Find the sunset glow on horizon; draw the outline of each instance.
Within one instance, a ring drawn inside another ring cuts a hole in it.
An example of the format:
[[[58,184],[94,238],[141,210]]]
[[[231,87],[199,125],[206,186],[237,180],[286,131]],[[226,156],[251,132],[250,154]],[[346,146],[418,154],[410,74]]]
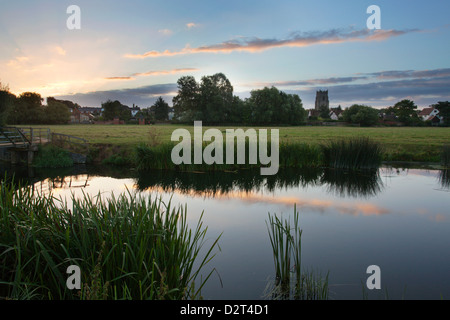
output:
[[[0,39],[2,46],[0,53],[0,82],[17,95],[28,91],[40,93],[43,98],[52,96],[70,100],[83,106],[98,107],[107,99],[118,100],[125,104],[148,107],[161,95],[170,105],[177,90],[176,82],[181,76],[192,75],[198,80],[205,76],[221,72],[227,76],[234,88],[234,94],[243,98],[248,97],[251,90],[273,85],[286,92],[298,94],[306,108],[313,107],[316,90],[329,90],[331,107],[347,107],[354,103],[362,103],[376,107],[390,106],[403,99],[412,99],[420,109],[436,102],[449,100],[450,70],[448,59],[450,30],[447,17],[450,7],[450,3],[439,1],[417,2],[405,1],[376,1],[381,10],[381,30],[369,30],[365,24],[370,15],[365,11],[373,3],[347,0],[337,3],[329,0],[315,1],[249,1],[207,2],[157,1],[105,2],[77,1],[76,5],[80,8],[80,30],[69,30],[66,24],[71,15],[66,10],[72,3],[66,2],[21,0],[1,3],[0,18]]]

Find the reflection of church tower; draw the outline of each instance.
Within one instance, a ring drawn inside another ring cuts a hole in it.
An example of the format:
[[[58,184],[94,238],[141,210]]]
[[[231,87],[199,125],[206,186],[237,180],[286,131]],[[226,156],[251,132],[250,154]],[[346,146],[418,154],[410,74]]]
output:
[[[326,106],[329,110],[329,105],[328,90],[324,91],[319,90],[316,93],[315,110],[319,110],[321,106]]]

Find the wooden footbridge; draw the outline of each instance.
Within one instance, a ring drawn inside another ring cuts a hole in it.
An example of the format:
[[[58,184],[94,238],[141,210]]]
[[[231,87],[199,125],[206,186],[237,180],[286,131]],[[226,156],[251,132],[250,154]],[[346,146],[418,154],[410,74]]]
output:
[[[35,152],[38,150],[38,146],[42,144],[52,143],[60,147],[67,149],[76,149],[77,154],[87,154],[88,145],[86,140],[78,137],[51,132],[51,130],[47,128],[38,128],[0,127],[0,158],[5,161],[9,161],[13,164],[18,164],[25,156],[27,164],[31,164],[33,161]]]

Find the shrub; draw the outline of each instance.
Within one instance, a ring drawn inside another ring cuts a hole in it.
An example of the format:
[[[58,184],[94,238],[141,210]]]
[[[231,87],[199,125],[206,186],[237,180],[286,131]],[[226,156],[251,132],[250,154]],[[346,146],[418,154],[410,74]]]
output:
[[[73,165],[73,161],[71,157],[69,152],[61,148],[49,144],[44,146],[39,146],[38,153],[34,160],[34,165],[37,167],[47,168],[51,168],[68,167]]]

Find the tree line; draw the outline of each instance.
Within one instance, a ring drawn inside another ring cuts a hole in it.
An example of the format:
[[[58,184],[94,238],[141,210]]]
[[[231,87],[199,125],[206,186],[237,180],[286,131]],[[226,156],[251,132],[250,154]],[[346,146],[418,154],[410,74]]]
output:
[[[288,94],[274,87],[252,90],[249,98],[243,99],[233,94],[233,86],[223,73],[202,77],[199,83],[193,76],[184,76],[178,79],[177,83],[178,89],[177,95],[172,99],[174,115],[172,121],[180,123],[191,123],[196,120],[202,121],[206,124],[280,125],[300,125],[308,122],[308,113],[303,107],[302,99],[296,94]],[[18,96],[9,92],[9,88],[0,84],[0,125],[35,124],[64,124],[69,123],[72,110],[81,106],[70,101],[58,100],[52,97],[47,98],[47,104],[43,106],[43,99],[38,93],[26,92]],[[377,109],[367,105],[355,104],[343,110],[342,121],[367,126],[372,126],[378,124],[383,116],[393,116],[397,121],[409,126],[421,126],[426,124],[418,114],[417,106],[412,100],[403,100],[390,107],[382,109]],[[143,118],[148,122],[159,121],[165,121],[169,119],[169,104],[160,96],[151,107],[142,109],[137,113],[136,117]],[[132,118],[130,108],[117,101],[108,100],[102,103],[102,114],[98,120],[111,120],[118,118],[127,122]],[[450,126],[450,102],[445,100],[433,105],[438,110],[446,126]],[[319,108],[319,120],[329,120],[330,110],[326,108]]]
[[[274,87],[250,91],[250,98],[243,100],[240,97],[233,95],[233,87],[227,78],[222,72],[217,74],[202,77],[200,82],[197,82],[193,76],[184,76],[178,79],[177,83],[178,87],[178,94],[173,98],[174,118],[180,122],[191,122],[195,120],[200,120],[208,124],[221,124],[225,123],[234,124],[253,124],[257,125],[270,124],[281,124],[298,125],[305,122],[307,117],[307,113],[299,96],[295,94],[287,94]]]
[[[0,87],[0,125],[11,124],[11,125],[24,124],[65,124],[69,122],[70,118],[70,110],[68,106],[62,102],[50,97],[47,100],[47,104],[43,105],[43,99],[40,94],[32,92],[25,92],[17,96],[9,92],[8,87]]]

